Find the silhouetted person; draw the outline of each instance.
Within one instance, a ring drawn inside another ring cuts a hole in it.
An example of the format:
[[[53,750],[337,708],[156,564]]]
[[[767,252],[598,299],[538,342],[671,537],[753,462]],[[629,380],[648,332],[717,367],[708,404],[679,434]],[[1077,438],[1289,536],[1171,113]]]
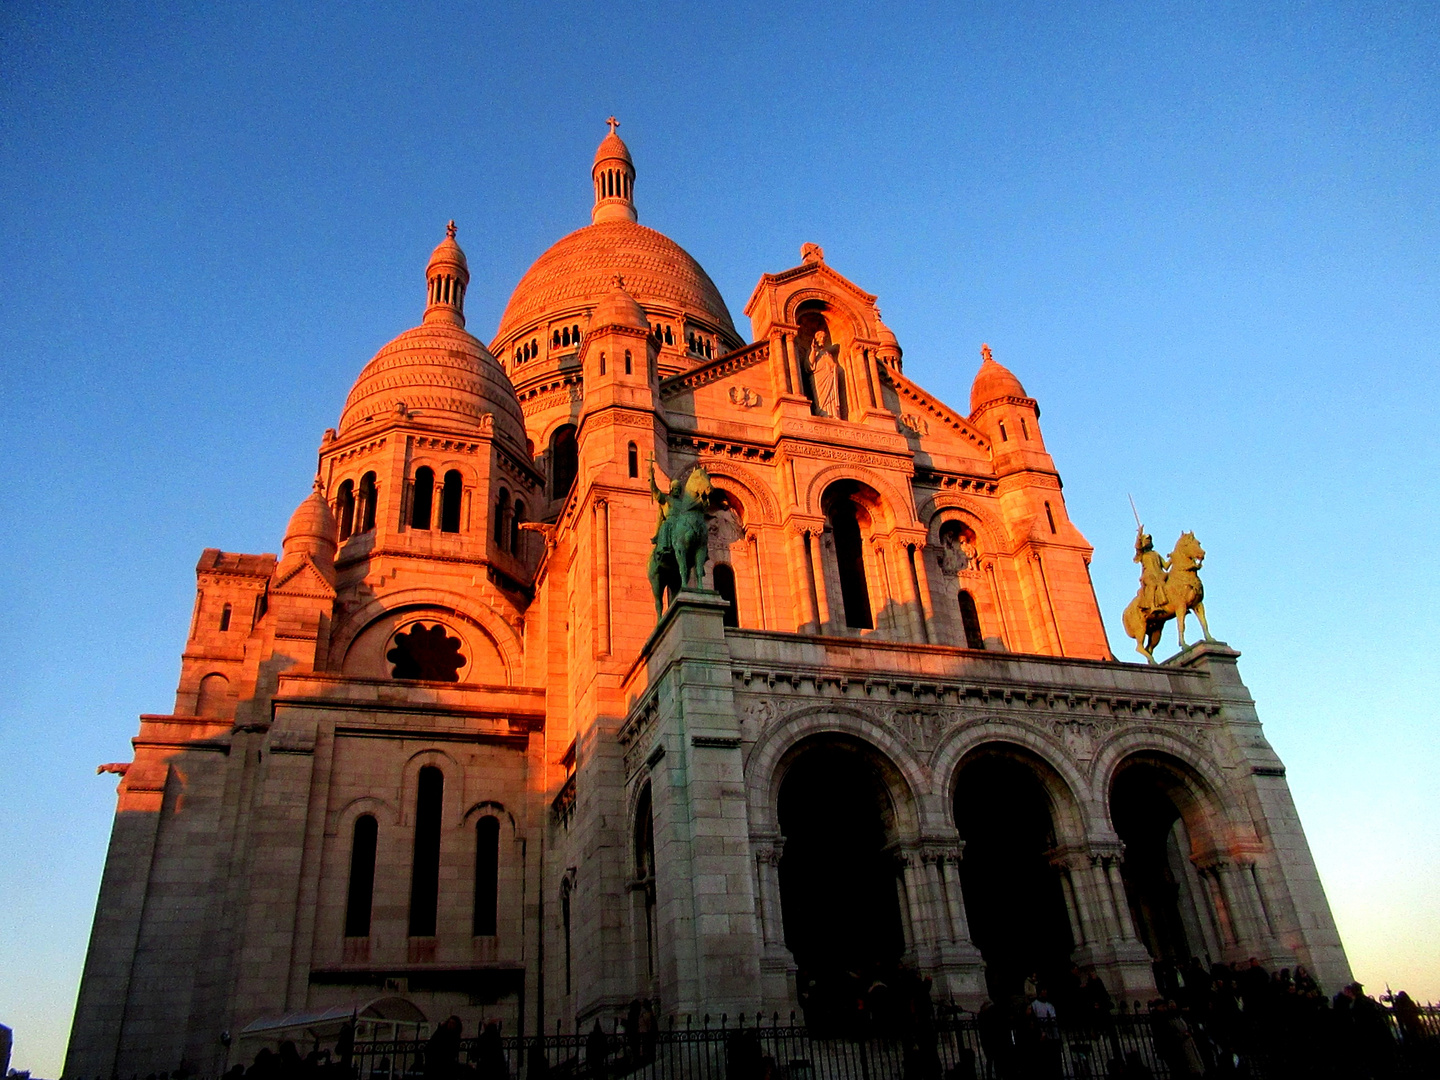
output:
[[[425,1049],[424,1075],[427,1080],[452,1080],[457,1071],[462,1025],[458,1017],[453,1015],[440,1024],[427,1042]]]
[[[490,1021],[484,1028],[477,1042],[476,1053],[478,1080],[508,1080],[508,1061],[505,1055],[501,1034],[501,1028],[498,1021]]]
[[[586,1039],[586,1061],[587,1069],[592,1077],[604,1077],[608,1049],[606,1037],[598,1017]]]

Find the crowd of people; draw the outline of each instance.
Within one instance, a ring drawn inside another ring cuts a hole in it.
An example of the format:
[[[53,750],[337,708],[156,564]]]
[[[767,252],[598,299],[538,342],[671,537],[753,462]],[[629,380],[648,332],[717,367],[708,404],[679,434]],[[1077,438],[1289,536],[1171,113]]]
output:
[[[1387,1080],[1440,1075],[1440,1020],[1401,992],[1378,1001],[1353,982],[1328,999],[1304,967],[1269,972],[1258,962],[1206,965],[1196,960],[1156,972],[1162,996],[1145,1006],[1118,1007],[1100,976],[1077,969],[1016,981],[1015,991],[970,1013],[951,1004],[935,1004],[930,980],[900,966],[821,977],[801,973],[800,992],[807,1038],[879,1039],[901,1048],[903,1080],[1058,1080],[1065,1076],[1098,1080],[1153,1080],[1157,1073],[1175,1080],[1245,1077]],[[330,1049],[317,1049],[302,1057],[292,1041],[260,1050],[251,1066],[234,1066],[224,1080],[351,1080],[369,1068],[427,1080],[510,1080],[511,1068],[498,1022],[487,1023],[479,1036],[466,1042],[461,1021],[452,1015],[403,1063],[360,1062],[349,1024]],[[599,1079],[629,1074],[656,1060],[660,1026],[654,1002],[636,999],[609,1035],[597,1019],[584,1039],[584,1053],[572,1042],[562,1065],[551,1066],[542,1039],[531,1040],[522,1061],[524,1080],[547,1080],[558,1075]],[[777,1052],[757,1027],[725,1030],[726,1080],[768,1080],[779,1075]]]

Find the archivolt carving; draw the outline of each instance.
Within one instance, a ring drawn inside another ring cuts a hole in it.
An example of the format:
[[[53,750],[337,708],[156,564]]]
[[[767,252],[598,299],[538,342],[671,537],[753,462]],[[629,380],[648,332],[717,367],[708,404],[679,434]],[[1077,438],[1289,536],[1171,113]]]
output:
[[[957,510],[975,520],[969,524],[978,525],[985,539],[981,546],[982,551],[997,551],[1006,546],[1004,542],[1005,532],[1003,524],[996,518],[991,507],[979,500],[967,497],[955,492],[942,490],[928,497],[917,511],[917,518],[926,527],[928,543],[939,544],[939,530],[946,518],[944,510]]]
[[[513,673],[519,670],[522,658],[522,647],[517,632],[501,613],[473,596],[464,596],[437,589],[417,588],[396,591],[373,599],[363,606],[343,616],[332,633],[330,655],[335,664],[342,663],[352,643],[371,624],[390,613],[402,609],[433,609],[450,612],[485,633],[495,644],[504,662],[507,683],[513,682]]]
[[[880,495],[888,519],[885,524],[885,531],[901,526],[914,525],[910,510],[910,499],[900,494],[891,483],[874,470],[855,464],[841,464],[823,468],[810,480],[805,496],[804,504],[808,513],[821,515],[821,499],[825,490],[834,482],[844,479],[853,479],[868,485]]]
[[[746,524],[775,524],[778,519],[777,503],[765,480],[752,471],[728,459],[702,455],[699,462],[714,480],[726,481],[735,486],[746,510]],[[722,482],[716,485],[723,490],[728,485]]]

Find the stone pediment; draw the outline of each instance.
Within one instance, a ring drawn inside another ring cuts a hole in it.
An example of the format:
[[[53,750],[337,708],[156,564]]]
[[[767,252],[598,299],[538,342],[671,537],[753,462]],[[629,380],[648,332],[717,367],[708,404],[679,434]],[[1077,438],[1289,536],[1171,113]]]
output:
[[[289,566],[282,564],[271,587],[271,592],[280,595],[300,596],[333,600],[338,593],[309,555],[305,555]]]

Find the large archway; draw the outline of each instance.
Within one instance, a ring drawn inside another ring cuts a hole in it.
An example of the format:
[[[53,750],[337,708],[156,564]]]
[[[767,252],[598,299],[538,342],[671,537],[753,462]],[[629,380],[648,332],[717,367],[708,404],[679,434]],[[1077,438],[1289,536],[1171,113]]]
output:
[[[799,967],[798,982],[808,1021],[814,1027],[840,1022],[847,1007],[853,1012],[856,985],[862,990],[876,977],[896,969],[906,951],[898,889],[898,868],[894,853],[896,814],[878,752],[858,740],[825,736],[807,741],[792,751],[779,791],[777,809],[784,845],[779,874],[785,942]]]
[[[1194,789],[1196,782],[1182,763],[1162,755],[1141,755],[1124,760],[1114,774],[1110,796],[1111,819],[1126,849],[1121,874],[1136,931],[1155,963],[1158,985],[1171,990],[1175,972],[1196,957],[1206,966],[1221,957],[1214,911],[1206,887],[1190,858],[1194,849],[1192,830],[1208,835]]]
[[[987,984],[992,1000],[1002,1005],[1022,992],[1026,978],[1037,975],[1041,983],[1055,988],[1068,970],[1074,943],[1059,876],[1050,860],[1057,838],[1051,800],[1037,773],[1038,764],[1016,747],[982,747],[963,762],[958,772],[954,798],[955,821],[965,845],[959,873],[973,939],[985,962]]]

